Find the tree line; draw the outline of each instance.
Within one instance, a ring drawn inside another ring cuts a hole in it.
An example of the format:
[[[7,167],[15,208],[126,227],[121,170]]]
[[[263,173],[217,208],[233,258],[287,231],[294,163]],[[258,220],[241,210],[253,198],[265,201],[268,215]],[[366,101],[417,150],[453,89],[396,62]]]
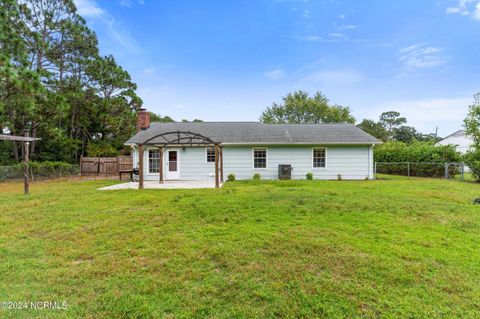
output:
[[[338,105],[331,105],[327,97],[318,91],[311,97],[306,91],[299,90],[288,94],[282,99],[282,103],[274,103],[263,112],[259,120],[264,123],[290,123],[294,124],[305,123],[355,123],[355,119],[349,107]],[[437,134],[423,134],[417,131],[414,127],[406,125],[407,119],[401,116],[399,112],[393,111],[388,111],[381,114],[378,121],[369,119],[365,119],[356,126],[384,142],[389,141],[396,141],[408,143],[415,141],[437,141]]]
[[[87,26],[85,20],[78,14],[73,0],[30,0],[26,2],[14,0],[0,0],[0,134],[25,135],[42,138],[41,143],[31,143],[30,152],[32,159],[38,161],[60,161],[76,163],[81,155],[102,156],[113,156],[128,150],[122,144],[135,133],[136,111],[140,109],[143,102],[136,93],[137,87],[129,73],[118,64],[113,55],[100,55],[96,34]],[[317,91],[313,96],[301,90],[290,93],[279,103],[274,103],[261,114],[260,121],[266,123],[356,123],[349,107],[331,104],[326,96]],[[408,143],[415,141],[436,141],[435,134],[422,134],[413,127],[406,125],[407,120],[395,111],[381,113],[378,121],[366,119],[358,124],[361,129],[384,141],[400,141]],[[21,161],[22,149],[16,143],[0,143],[0,165]],[[155,122],[175,122],[172,118],[151,113],[151,120]],[[201,122],[196,119],[192,122]]]
[[[142,101],[136,94],[137,87],[128,72],[117,63],[112,55],[103,56],[99,54],[97,37],[94,32],[87,27],[84,19],[79,15],[72,0],[31,0],[27,2],[20,2],[13,0],[0,0],[0,134],[24,135],[26,133],[33,137],[42,137],[41,143],[31,143],[30,153],[34,160],[53,160],[71,162],[77,162],[80,155],[92,151],[101,152],[103,148],[106,153],[119,150],[124,142],[134,133],[135,121],[135,111],[141,107]],[[2,162],[17,161],[21,158],[21,149],[17,144],[0,143],[0,158]]]

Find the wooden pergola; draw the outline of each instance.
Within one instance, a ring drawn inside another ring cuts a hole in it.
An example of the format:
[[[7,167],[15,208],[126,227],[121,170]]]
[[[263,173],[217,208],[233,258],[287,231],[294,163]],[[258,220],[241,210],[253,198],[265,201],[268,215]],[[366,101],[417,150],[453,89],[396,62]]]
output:
[[[24,193],[25,195],[29,194],[29,148],[30,142],[40,140],[40,138],[34,138],[27,136],[20,136],[8,135],[0,134],[0,140],[16,142],[21,142],[24,156],[23,162],[24,166]]]
[[[160,159],[159,168],[159,183],[164,184],[163,163],[164,148],[175,147],[203,147],[208,146],[214,148],[215,158],[215,188],[220,188],[220,182],[224,182],[223,173],[223,148],[220,143],[202,135],[197,133],[185,131],[176,131],[172,132],[168,132],[156,135],[148,139],[142,143],[137,144],[138,146],[139,162],[139,189],[144,189],[144,146],[151,146],[159,148],[159,161]]]

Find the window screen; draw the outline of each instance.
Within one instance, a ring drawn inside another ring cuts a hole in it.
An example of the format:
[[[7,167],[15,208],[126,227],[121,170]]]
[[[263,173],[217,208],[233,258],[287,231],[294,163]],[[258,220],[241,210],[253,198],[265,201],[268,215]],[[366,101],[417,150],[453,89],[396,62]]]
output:
[[[255,148],[253,152],[254,160],[254,168],[266,168],[267,166],[267,150],[264,148]]]
[[[159,173],[160,155],[160,154],[159,150],[149,150],[149,159],[148,157],[149,163],[149,173]]]
[[[313,167],[316,168],[325,168],[326,166],[326,152],[324,148],[320,148],[316,149],[313,149]]]
[[[215,152],[213,148],[208,148],[206,151],[206,161],[209,162],[215,162]]]

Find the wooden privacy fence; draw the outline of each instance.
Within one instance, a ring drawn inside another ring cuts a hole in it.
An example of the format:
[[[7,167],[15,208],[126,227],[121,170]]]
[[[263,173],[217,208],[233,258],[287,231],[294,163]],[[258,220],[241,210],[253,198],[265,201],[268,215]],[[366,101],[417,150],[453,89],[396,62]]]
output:
[[[108,176],[117,175],[121,172],[127,172],[133,170],[133,161],[131,156],[120,156],[116,157],[81,157],[80,162],[80,171],[82,176],[90,176],[94,175],[97,176],[101,175]]]

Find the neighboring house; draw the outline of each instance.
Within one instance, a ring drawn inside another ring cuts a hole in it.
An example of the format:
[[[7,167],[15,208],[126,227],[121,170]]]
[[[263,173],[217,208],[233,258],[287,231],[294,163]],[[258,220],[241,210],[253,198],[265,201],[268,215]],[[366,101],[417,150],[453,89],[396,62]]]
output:
[[[224,177],[231,173],[235,174],[236,179],[251,179],[255,173],[259,173],[262,179],[278,179],[278,165],[292,165],[292,179],[305,179],[306,174],[312,172],[315,179],[360,179],[373,179],[373,146],[382,142],[351,124],[265,124],[254,122],[212,122],[190,123],[151,123],[147,112],[141,111],[139,117],[136,134],[125,143],[133,148],[133,164],[143,171],[143,180],[216,180],[215,167],[218,167],[217,176]],[[143,148],[144,155],[141,164],[138,150]]]
[[[461,153],[461,154],[465,154],[471,147],[474,141],[470,138],[472,137],[467,136],[464,130],[459,130],[455,132],[444,138],[438,142],[437,141],[437,145],[454,145],[457,151]]]

